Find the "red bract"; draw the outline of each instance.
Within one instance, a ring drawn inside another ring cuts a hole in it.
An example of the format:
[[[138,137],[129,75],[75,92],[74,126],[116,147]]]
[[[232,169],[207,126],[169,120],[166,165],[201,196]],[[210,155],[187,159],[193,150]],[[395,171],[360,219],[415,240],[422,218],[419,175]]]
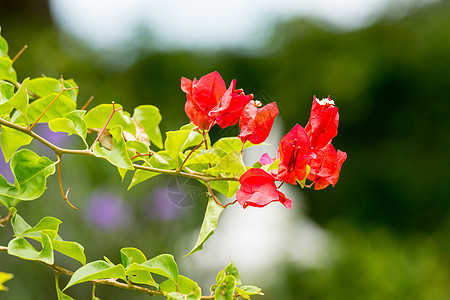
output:
[[[235,90],[236,81],[234,79],[227,91],[225,83],[219,73],[215,71],[202,77],[197,81],[194,77],[193,81],[183,77],[181,80],[181,88],[186,94],[187,99],[185,107],[185,111],[190,120],[202,130],[204,129],[208,130],[216,123],[223,128],[236,124],[244,108],[254,95],[245,95],[242,89]]]
[[[187,101],[185,107],[185,111],[190,120],[201,129],[209,129],[215,121],[209,117],[208,114],[219,102],[226,90],[226,85],[219,73],[215,71],[200,78],[200,80],[195,79],[192,81],[186,78],[182,77],[181,82],[181,88],[186,94]]]
[[[337,152],[330,143],[325,147],[316,151],[316,158],[313,159],[310,164],[310,172],[307,178],[314,182],[315,190],[325,189],[330,183],[333,187],[337,183],[342,164],[347,159],[347,154],[339,150]]]
[[[253,168],[248,170],[240,177],[239,182],[242,184],[236,194],[236,198],[239,204],[240,204],[245,208],[248,206],[263,207],[272,202],[278,201],[282,203],[286,208],[290,209],[292,205],[292,201],[286,198],[284,194],[277,190],[274,179],[272,176],[263,170],[258,168]]]
[[[254,100],[246,105],[243,111],[239,122],[239,126],[241,129],[239,136],[243,143],[247,140],[254,144],[260,144],[266,140],[271,130],[274,120],[278,113],[278,109],[275,102],[268,104],[261,108],[257,107]]]
[[[328,97],[327,99],[319,100],[314,96],[311,111],[310,118],[305,128],[305,130],[308,135],[310,139],[310,144],[312,148],[320,149],[326,146],[331,140],[331,139],[337,135],[337,130],[339,119],[338,108],[334,105],[334,101]]]
[[[298,124],[296,124],[291,131],[282,138],[279,144],[278,156],[280,158],[278,170],[277,179],[295,185],[297,184],[297,180],[301,181],[307,176],[307,166],[314,155],[311,150],[309,139],[304,129]]]
[[[233,80],[228,89],[225,93],[216,107],[212,110],[208,114],[210,118],[215,119],[216,122],[222,129],[237,123],[245,106],[252,100],[253,96],[252,94],[248,95],[245,95],[242,89],[236,90],[235,89],[236,80]]]

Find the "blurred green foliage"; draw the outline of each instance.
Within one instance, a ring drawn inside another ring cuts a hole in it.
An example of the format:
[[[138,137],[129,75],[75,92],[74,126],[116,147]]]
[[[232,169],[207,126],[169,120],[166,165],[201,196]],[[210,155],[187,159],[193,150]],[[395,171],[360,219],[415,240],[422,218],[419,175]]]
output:
[[[153,104],[159,107],[163,116],[162,132],[176,128],[188,121],[183,109],[185,97],[179,87],[181,76],[196,78],[217,69],[228,83],[235,77],[239,86],[264,102],[277,101],[287,131],[296,123],[306,125],[313,94],[321,98],[331,94],[341,111],[340,134],[334,139],[336,147],[348,153],[338,184],[323,191],[306,191],[308,215],[330,231],[340,240],[339,257],[333,265],[325,269],[289,268],[286,280],[276,284],[272,291],[264,289],[266,299],[450,299],[450,212],[449,139],[450,82],[450,4],[444,1],[412,12],[399,20],[386,18],[367,28],[350,32],[340,32],[302,20],[295,20],[276,26],[272,37],[265,47],[252,55],[229,52],[204,53],[183,51],[145,54],[128,69],[116,69],[104,65],[98,56],[78,41],[59,32],[52,24],[45,1],[37,1],[39,5],[26,1],[29,8],[2,3],[0,7],[0,22],[3,36],[8,40],[12,54],[18,52],[25,43],[30,47],[14,65],[20,77],[46,75],[56,77],[75,78],[80,87],[79,103],[95,95],[94,105],[115,100],[130,112],[136,105]],[[74,215],[61,200],[46,193],[41,201],[52,201],[38,215],[36,205],[20,205],[21,212],[32,224],[44,215],[56,215],[66,223],[74,224],[78,228],[66,229],[65,235],[80,242],[93,241],[110,249],[90,249],[87,255],[92,260],[105,255],[118,261],[116,250],[130,245],[148,251],[148,256],[171,251],[174,246],[169,237],[197,227],[206,203],[184,211],[182,217],[175,221],[151,220],[142,211],[150,189],[163,181],[155,178],[152,185],[140,186],[126,193],[126,184],[116,190],[110,187],[120,186],[120,178],[108,167],[85,171],[75,168],[82,163],[89,164],[83,157],[63,166],[64,180],[72,186],[71,197],[80,201],[79,206],[87,205],[92,189],[106,189],[132,200],[133,225],[141,229],[130,234],[125,241],[115,238],[121,232],[92,232],[79,215]],[[0,299],[54,299],[55,293],[50,270],[12,258],[2,256],[2,271],[16,274],[15,278],[8,282],[9,292],[0,294]],[[35,285],[32,289],[19,289],[24,282]],[[138,239],[144,231],[149,238],[145,241]],[[157,227],[161,233],[157,234],[152,230]],[[77,231],[81,227],[88,229],[83,232]],[[115,297],[123,294],[114,290]]]

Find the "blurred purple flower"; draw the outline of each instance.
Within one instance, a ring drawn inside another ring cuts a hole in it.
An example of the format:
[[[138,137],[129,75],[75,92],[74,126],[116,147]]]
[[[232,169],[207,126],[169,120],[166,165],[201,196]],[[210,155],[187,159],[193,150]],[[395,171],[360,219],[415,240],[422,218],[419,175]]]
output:
[[[40,135],[53,144],[58,145],[56,146],[64,147],[68,141],[68,137],[69,137],[67,133],[59,132],[54,132],[48,128],[48,123],[39,123],[41,124],[37,124],[34,131],[38,134]]]
[[[131,219],[131,212],[129,206],[124,203],[123,200],[110,192],[98,192],[93,194],[85,211],[85,216],[88,222],[106,230],[116,230],[129,226]]]
[[[149,199],[145,203],[144,210],[147,216],[153,218],[164,220],[171,220],[175,219],[179,217],[181,208],[175,205],[171,200],[169,196],[169,191],[167,187],[155,188],[150,195]]]

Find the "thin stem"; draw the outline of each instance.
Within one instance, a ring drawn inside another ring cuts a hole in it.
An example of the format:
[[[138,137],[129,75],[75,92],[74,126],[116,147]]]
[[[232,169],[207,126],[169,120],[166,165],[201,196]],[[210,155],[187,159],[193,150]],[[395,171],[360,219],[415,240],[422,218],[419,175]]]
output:
[[[116,112],[122,110],[122,108],[115,109],[114,105],[115,105],[114,101],[112,102],[113,110],[110,116],[102,129],[93,143],[90,149],[90,151],[92,151],[95,144],[97,143],[101,136],[104,132],[105,131],[107,126]]]
[[[12,64],[16,63],[15,62],[28,47],[28,45],[24,45],[21,50],[17,53],[11,61],[12,61]]]
[[[282,181],[277,187],[277,189],[281,188],[284,183],[284,181]]]
[[[145,154],[142,154],[136,151],[136,155],[130,158],[130,160],[132,160],[138,157],[145,156],[150,156],[154,154],[154,153],[153,151],[149,153]]]
[[[0,220],[0,227],[4,227],[4,225],[2,224],[9,222],[11,219],[13,215],[10,211],[7,216],[1,219]]]
[[[95,294],[96,283],[93,283],[92,292],[92,300],[95,300],[96,297]]]
[[[65,200],[73,209],[78,210],[76,209],[78,208],[71,204],[71,203],[68,198],[68,194],[70,190],[70,188],[69,187],[67,191],[64,195],[64,190],[62,184],[61,174],[62,154],[60,155],[58,155],[58,176],[59,184],[62,195]]]
[[[61,75],[61,80],[62,90],[48,105],[44,110],[38,117],[30,127],[30,130],[32,130],[39,121],[47,111],[53,104],[64,92],[69,90],[78,89],[78,87],[66,88],[64,86],[63,78]]]
[[[222,207],[224,208],[227,206],[222,204],[221,204],[219,200],[217,199],[212,190],[211,186],[209,182],[207,182],[207,184],[208,190],[212,197],[216,203],[217,204]]]
[[[191,150],[183,161],[182,163],[177,170],[177,172],[180,172],[182,168],[189,158],[193,152],[199,148],[205,141],[206,143],[206,141],[204,138],[198,145]]]
[[[85,110],[87,107],[91,102],[94,98],[94,96],[91,96],[89,99],[83,106],[80,110]]]

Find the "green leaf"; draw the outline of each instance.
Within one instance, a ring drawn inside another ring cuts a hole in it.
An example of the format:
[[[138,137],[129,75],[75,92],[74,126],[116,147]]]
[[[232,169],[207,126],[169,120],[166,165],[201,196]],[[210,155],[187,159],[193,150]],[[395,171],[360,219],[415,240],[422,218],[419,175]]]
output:
[[[206,170],[206,173],[216,176],[221,173],[226,174],[238,174],[239,176],[245,173],[246,169],[245,165],[242,159],[241,151],[234,151],[229,153],[218,162],[216,166]]]
[[[127,247],[128,248],[123,248],[120,250],[121,256],[122,265],[126,268],[127,268],[133,263],[141,264],[142,263],[146,262],[147,260],[146,256],[143,254],[141,250],[135,248]]]
[[[162,117],[160,113],[158,108],[152,105],[142,105],[135,108],[132,118],[134,119],[144,127],[145,132],[148,136],[151,142],[159,148],[163,148],[162,137],[159,127]]]
[[[0,176],[0,195],[26,201],[35,199],[41,196],[45,190],[47,177],[51,175],[55,172],[55,163],[45,157],[41,157],[30,150],[26,149],[23,149],[18,151],[12,156],[10,165],[12,172],[16,179],[14,186],[9,184],[4,178],[3,176]]]
[[[228,275],[219,283],[215,293],[215,300],[232,300],[233,298],[234,291],[236,286],[236,278],[230,275]]]
[[[218,163],[220,159],[224,157],[227,153],[222,150],[218,148],[212,148],[214,149],[210,149],[206,150],[207,149],[196,150],[189,158],[184,165],[201,164],[208,164],[214,165]]]
[[[41,243],[43,248],[40,252],[35,249],[25,238],[21,237],[17,237],[10,241],[8,245],[8,254],[16,256],[26,260],[32,260],[41,261],[48,264],[53,264],[54,260],[53,251],[50,237],[45,233],[41,231],[41,237],[42,241]]]
[[[76,110],[69,113],[63,118],[58,118],[54,119],[49,122],[49,127],[51,131],[58,132],[64,132],[70,135],[75,134],[81,137],[87,147],[86,139],[87,131],[87,127],[86,123],[83,118],[85,111]]]
[[[5,115],[9,115],[13,108],[11,104],[7,103],[14,95],[14,85],[8,82],[0,80],[0,116]]]
[[[147,268],[150,272],[172,279],[177,283],[178,277],[178,268],[173,256],[169,254],[162,254],[145,262],[140,265]]]
[[[65,294],[60,290],[59,285],[58,278],[58,274],[55,274],[55,283],[57,294],[58,300],[74,300],[73,298]]]
[[[148,171],[139,169],[138,170],[137,168],[135,172],[129,187],[128,185],[128,190],[130,189],[139,183],[156,176],[161,174],[157,172]],[[144,163],[143,166],[149,166],[149,164],[148,163]]]
[[[167,170],[171,170],[176,169],[177,165],[177,160],[170,156],[166,150],[164,150],[156,153],[151,156],[146,163],[143,164],[143,166],[150,166],[154,168]],[[149,171],[137,169],[132,179],[132,181],[129,187],[128,186],[128,190],[140,183],[155,176],[160,175],[160,173],[156,172]]]
[[[259,295],[265,295],[261,292],[261,288],[259,288],[255,286],[247,285],[243,285],[245,286],[237,287],[235,289],[238,295],[246,299],[250,299],[250,296],[258,294]]]
[[[159,286],[154,280],[150,272],[147,267],[142,266],[136,263],[131,263],[127,269],[126,270],[126,274],[132,282],[139,284],[145,284],[156,287],[158,288]]]
[[[3,153],[6,163],[10,160],[13,154],[21,147],[28,144],[32,141],[32,137],[24,133],[14,129],[4,126],[1,128],[0,143],[1,149]]]
[[[41,98],[35,100],[29,105],[27,113],[28,120],[33,123],[45,110],[44,114],[39,121],[39,123],[44,123],[59,118],[63,118],[69,113],[76,109],[76,103],[70,98],[64,94],[59,96],[59,98],[57,93],[53,93],[48,95]],[[26,121],[23,114],[14,114],[12,119],[16,123],[22,123]],[[49,107],[50,103],[57,97],[57,100]]]
[[[12,213],[11,224],[15,235],[19,236],[24,232],[29,229],[32,228],[18,213],[17,215],[17,209],[13,207],[8,210]]]
[[[226,266],[225,271],[227,276],[228,275],[232,275],[236,280],[236,284],[239,285],[241,284],[241,281],[238,270],[234,263],[232,262],[230,262],[230,264]]]
[[[13,274],[2,272],[0,272],[0,291],[8,291],[8,288],[2,284],[5,282],[12,279],[14,277]]]
[[[16,71],[13,69],[12,64],[12,60],[7,57],[0,57],[0,79],[5,80],[7,80],[11,82],[17,82],[17,76]]]
[[[230,153],[234,151],[238,151],[240,152],[242,148],[242,141],[237,137],[226,137],[220,139],[216,142],[214,144],[212,148],[219,148],[227,153]],[[244,149],[251,147],[255,145],[247,141],[244,146]]]
[[[39,98],[44,97],[50,94],[55,94],[53,93],[59,94],[62,90],[61,80],[53,78],[47,77],[41,77],[35,78],[30,80],[28,86],[28,90]],[[73,90],[64,91],[64,95],[68,96],[72,101],[76,102],[77,98],[77,92],[78,94],[77,88]],[[76,83],[72,80],[64,80],[64,87],[68,88],[77,87]]]
[[[52,243],[53,249],[61,253],[78,261],[85,266],[86,262],[86,257],[84,251],[84,247],[79,244],[75,242],[65,241],[57,239],[55,239],[51,241]]]
[[[99,142],[96,143],[93,148],[93,152],[95,156],[100,157],[106,158],[110,163],[118,167],[130,170],[134,169],[132,165],[131,161],[128,156],[125,142],[122,136],[122,126],[116,126],[110,129],[110,134],[112,135],[113,147],[112,151],[105,148],[101,147]]]
[[[203,140],[203,136],[198,132],[194,130],[188,130],[168,131],[166,134],[167,137],[165,143],[165,148],[170,156],[177,159],[179,153],[190,147],[196,146]]]
[[[227,275],[225,271],[223,270],[219,271],[219,272],[216,277],[216,281],[218,285],[225,277]]]
[[[27,118],[27,111],[29,107],[29,100],[27,91],[27,87],[29,78],[26,78],[22,83],[19,89],[14,95],[8,102],[11,105],[19,111],[25,116],[22,121],[16,122],[19,123],[24,123],[28,121]]]
[[[104,261],[94,261],[83,266],[76,271],[75,272],[66,286],[63,291],[70,287],[74,285],[92,280],[101,279],[118,278],[126,281],[126,276],[124,267],[120,264],[115,266],[108,263]]]
[[[31,237],[36,236],[32,233],[37,233],[39,232],[46,231],[50,238],[50,239],[54,239],[56,238],[59,227],[59,226],[62,222],[60,220],[53,217],[43,217],[37,225],[33,227],[26,230],[19,235],[20,234],[16,234],[19,236],[26,237]]]
[[[98,128],[100,129],[104,127],[107,121],[111,115],[113,111],[113,104],[101,104],[88,111],[84,118],[86,122],[88,128]],[[136,135],[136,129],[134,124],[130,117],[125,114],[122,109],[118,111],[116,111],[108,124],[106,128],[110,129],[118,125],[122,126],[122,129],[130,133],[134,136]],[[118,104],[114,104],[115,109],[121,108],[122,106]]]
[[[186,256],[190,255],[202,249],[204,244],[210,237],[214,232],[217,227],[220,215],[224,208],[216,203],[212,197],[211,197],[208,202],[207,208],[198,238],[193,248]]]
[[[180,275],[178,278],[178,283],[173,280],[174,279],[169,279],[165,281],[160,284],[159,289],[169,294],[173,299],[190,299],[194,300],[200,299],[201,295],[201,289],[196,282],[184,276]]]
[[[8,44],[6,40],[1,36],[0,37],[0,57],[8,57],[7,52],[8,54]]]

